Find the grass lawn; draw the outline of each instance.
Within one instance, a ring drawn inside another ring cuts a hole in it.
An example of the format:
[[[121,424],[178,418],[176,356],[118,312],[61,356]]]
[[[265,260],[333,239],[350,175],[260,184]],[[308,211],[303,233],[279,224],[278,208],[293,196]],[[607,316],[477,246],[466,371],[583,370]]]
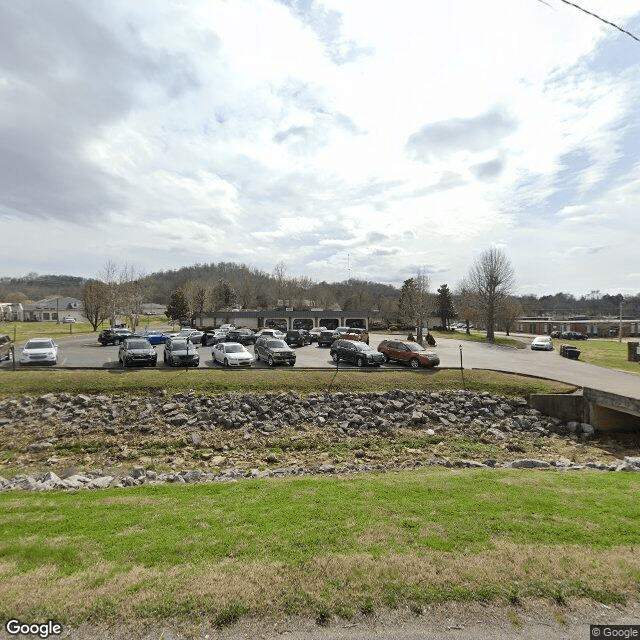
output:
[[[417,611],[425,604],[446,601],[491,600],[516,604],[524,598],[549,598],[561,604],[573,597],[587,598],[610,604],[637,598],[640,585],[640,528],[640,483],[636,474],[529,472],[510,470],[457,470],[431,468],[396,473],[330,478],[286,478],[203,485],[141,487],[128,490],[0,494],[0,618],[28,620],[53,619],[68,624],[90,621],[180,618],[195,621],[206,618],[223,625],[245,614],[310,614],[322,619],[333,613],[349,620],[357,611],[365,613],[406,605]]]
[[[166,389],[169,394],[192,389],[199,393],[254,392],[277,392],[290,389],[302,393],[334,391],[381,391],[397,388],[410,390],[441,389],[458,389],[463,387],[460,371],[456,369],[405,371],[382,370],[344,371],[318,370],[277,369],[271,370],[231,371],[212,369],[174,370],[154,369],[142,371],[138,370],[35,370],[19,369],[0,371],[0,397],[22,393],[39,394],[50,392],[91,393],[148,393],[158,389]],[[576,387],[558,382],[518,375],[473,370],[464,372],[464,387],[473,390],[486,390],[496,394],[527,397],[531,393],[559,393],[572,392]]]
[[[485,332],[471,331],[468,335],[465,331],[447,332],[436,331],[431,332],[436,339],[436,341],[440,338],[446,338],[464,341],[487,342]],[[514,347],[520,349],[528,348],[528,344],[519,339],[505,336],[496,335],[494,340],[495,344],[500,344]]]
[[[48,322],[10,322],[0,321],[0,334],[10,336],[17,346],[21,346],[29,339],[35,337],[41,337],[58,338],[73,335],[95,333],[97,339],[98,332],[94,332],[89,322],[64,323]],[[139,325],[139,330],[143,330],[147,325],[151,328],[164,327],[168,325],[168,319],[164,316],[142,316]],[[110,324],[106,321],[99,329],[107,328]]]
[[[577,347],[581,351],[580,360],[594,364],[599,366],[611,368],[633,373],[640,374],[640,363],[636,362],[629,362],[627,359],[628,348],[626,342],[619,342],[614,339],[593,339],[573,341],[556,339],[555,342],[556,349],[559,349],[561,344],[571,344]],[[639,338],[634,341],[640,341]]]

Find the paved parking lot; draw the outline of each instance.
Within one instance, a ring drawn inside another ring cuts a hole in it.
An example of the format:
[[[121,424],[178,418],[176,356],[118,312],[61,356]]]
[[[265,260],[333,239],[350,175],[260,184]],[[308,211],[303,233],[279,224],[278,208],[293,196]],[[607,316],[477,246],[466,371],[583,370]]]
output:
[[[454,337],[440,340],[433,350],[439,355],[441,362],[440,367],[459,368],[462,362],[464,369],[487,369],[524,374],[558,380],[579,386],[590,387],[640,399],[640,376],[614,370],[560,357],[557,351],[534,351],[460,340]],[[97,341],[97,335],[80,335],[56,339],[60,347],[58,367],[103,369],[118,368],[118,346],[103,347]],[[296,349],[297,357],[296,367],[317,368],[330,368],[335,366],[329,355],[329,349],[314,344]],[[211,347],[199,347],[201,368],[224,368],[219,364],[215,363],[211,355]],[[370,334],[370,344],[375,349],[384,338],[389,338],[389,334]],[[163,346],[158,344],[158,368],[167,368],[163,361]],[[388,364],[380,368],[401,368],[409,370],[407,366]],[[340,369],[356,369],[355,365],[340,363]],[[254,363],[253,368],[269,368],[264,362]],[[6,361],[0,364],[1,369],[11,369],[11,363]],[[393,336],[401,339],[407,336]],[[251,345],[249,351],[254,352]]]

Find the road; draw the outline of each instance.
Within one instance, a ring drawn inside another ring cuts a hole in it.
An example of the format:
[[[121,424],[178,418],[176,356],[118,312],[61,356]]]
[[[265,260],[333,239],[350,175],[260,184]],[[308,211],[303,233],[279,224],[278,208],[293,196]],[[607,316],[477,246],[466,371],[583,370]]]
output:
[[[432,349],[440,355],[441,367],[459,368],[462,362],[464,369],[488,369],[529,375],[556,380],[583,387],[590,387],[640,399],[640,364],[638,368],[638,375],[614,370],[560,357],[557,351],[545,352],[460,340],[453,337],[439,339],[438,344]],[[58,367],[103,369],[118,367],[118,346],[102,347],[93,333],[57,338],[60,349]],[[298,367],[321,368],[336,367],[329,355],[329,349],[311,345],[296,349]],[[213,361],[210,347],[200,347],[201,360],[199,368],[221,367]],[[372,333],[370,337],[371,346],[375,348],[389,335]],[[165,367],[162,357],[163,346],[158,345],[158,367]],[[254,363],[254,368],[268,368],[264,362]],[[2,369],[11,368],[11,362],[0,363]],[[382,368],[398,367],[389,363]],[[533,337],[521,336],[525,342]],[[353,368],[341,363],[340,368]]]

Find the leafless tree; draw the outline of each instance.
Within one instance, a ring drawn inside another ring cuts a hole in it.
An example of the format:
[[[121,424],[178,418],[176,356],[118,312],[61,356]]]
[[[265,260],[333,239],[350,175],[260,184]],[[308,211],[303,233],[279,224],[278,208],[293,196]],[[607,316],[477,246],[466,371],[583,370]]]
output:
[[[478,298],[467,280],[463,279],[458,285],[456,292],[456,306],[458,310],[458,316],[466,325],[466,333],[470,334],[469,323],[483,324],[484,321],[480,307],[478,303]]]
[[[88,280],[83,287],[81,297],[84,309],[84,314],[90,323],[94,331],[97,331],[99,325],[109,317],[110,312],[107,286],[101,280]]]
[[[507,337],[513,328],[517,319],[521,317],[523,313],[523,307],[520,301],[515,296],[507,296],[504,301],[504,303],[498,313],[497,319],[501,327],[504,327]]]
[[[399,315],[402,322],[416,327],[417,336],[416,339],[421,345],[423,340],[423,329],[425,322],[429,316],[432,305],[432,297],[429,291],[430,283],[429,279],[422,270],[418,270],[416,276],[405,281],[401,289],[398,304]]]
[[[476,302],[482,313],[486,328],[486,336],[488,341],[493,342],[495,337],[494,333],[497,313],[502,309],[507,296],[512,294],[515,283],[515,274],[510,262],[505,253],[500,249],[493,247],[481,253],[474,263],[467,277],[467,281],[471,291],[476,297]]]
[[[121,306],[123,301],[122,280],[122,276],[121,269],[112,260],[108,260],[97,277],[106,285],[106,294],[108,318],[110,318],[110,322],[112,327],[116,325],[116,319],[121,310]]]

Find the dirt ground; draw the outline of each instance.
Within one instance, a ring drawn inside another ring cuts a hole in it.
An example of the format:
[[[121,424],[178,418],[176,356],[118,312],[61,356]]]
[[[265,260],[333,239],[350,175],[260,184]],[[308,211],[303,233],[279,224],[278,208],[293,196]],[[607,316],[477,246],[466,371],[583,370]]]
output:
[[[640,601],[622,606],[611,606],[590,602],[577,601],[560,606],[547,602],[531,601],[516,607],[477,603],[468,604],[452,603],[425,608],[420,616],[407,610],[386,611],[370,616],[359,616],[349,622],[335,618],[325,627],[318,626],[314,620],[303,618],[269,619],[244,619],[229,627],[218,629],[207,623],[194,624],[177,622],[168,622],[152,626],[98,625],[86,625],[79,628],[66,630],[58,637],[70,640],[268,640],[505,640],[523,639],[534,640],[560,639],[567,640],[586,640],[590,637],[590,625],[635,625],[640,635]],[[2,626],[0,639],[38,636],[9,636]]]

